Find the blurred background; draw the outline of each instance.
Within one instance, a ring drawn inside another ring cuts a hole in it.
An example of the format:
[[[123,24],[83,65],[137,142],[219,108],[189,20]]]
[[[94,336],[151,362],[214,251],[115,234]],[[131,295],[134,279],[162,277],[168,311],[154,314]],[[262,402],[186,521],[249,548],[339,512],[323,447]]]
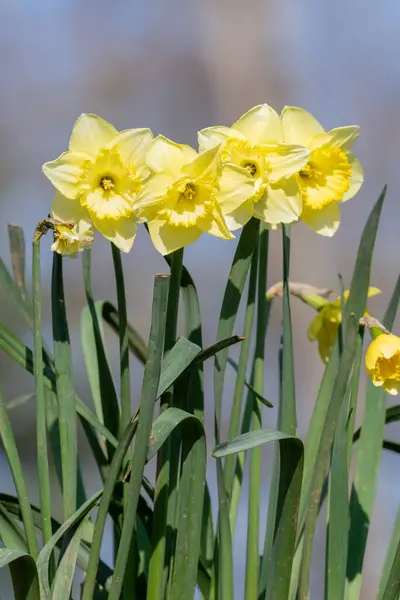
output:
[[[36,222],[48,214],[54,190],[42,174],[41,165],[64,151],[74,122],[81,112],[96,112],[120,129],[147,126],[179,142],[195,145],[197,130],[210,125],[229,125],[255,104],[267,102],[279,111],[285,104],[300,105],[314,114],[326,128],[356,123],[361,126],[361,137],[354,148],[365,168],[365,184],[360,193],[343,207],[341,228],[332,240],[319,237],[300,223],[292,231],[291,279],[338,290],[337,273],[349,284],[362,227],[383,183],[390,185],[374,258],[372,283],[384,292],[370,303],[371,311],[381,317],[398,274],[398,203],[400,72],[399,3],[394,0],[378,3],[371,0],[337,0],[332,4],[315,0],[200,0],[139,1],[69,0],[28,2],[4,0],[0,1],[0,55],[2,78],[0,98],[0,255],[9,266],[7,222],[19,223],[26,231],[29,268],[31,254],[30,241]],[[185,251],[185,262],[197,282],[203,316],[205,345],[213,344],[223,291],[235,245],[205,236]],[[392,475],[398,464],[395,455],[383,454],[362,598],[373,599],[400,493],[399,483]],[[132,252],[124,258],[130,320],[146,339],[148,332],[154,273],[166,271],[165,262],[152,247],[144,229],[140,230]],[[300,436],[305,433],[322,371],[316,345],[308,343],[305,331],[313,315],[311,309],[293,300],[293,316]],[[79,330],[80,313],[84,303],[80,260],[65,264],[68,307],[78,392],[90,402],[90,394],[85,379]],[[29,476],[33,502],[38,500],[34,447],[35,441],[34,400],[11,412],[23,462]],[[94,291],[97,298],[115,300],[109,245],[99,237],[94,244],[93,261]],[[265,394],[274,404],[277,400],[277,353],[280,323],[280,301],[276,302],[272,312],[267,347]],[[33,391],[33,379],[0,354],[0,380],[6,402]],[[236,546],[237,600],[242,599],[247,501],[244,495]],[[315,546],[311,600],[317,600],[323,596],[323,568],[318,557],[324,549],[325,522],[322,517]],[[49,237],[42,245],[45,332],[51,337],[49,294],[51,257]],[[32,340],[10,302],[0,293],[0,319],[29,344]],[[271,235],[269,285],[281,279],[281,237],[278,231]],[[87,448],[83,443],[81,455],[89,493],[100,486]],[[265,449],[265,502],[260,524],[264,532],[272,448]],[[13,484],[3,454],[0,450],[1,491],[13,492]],[[141,369],[132,361],[133,403],[137,402]],[[0,572],[0,600],[12,599],[6,572]],[[212,418],[211,364],[207,365],[208,425]],[[110,353],[114,366],[117,359],[117,339],[109,335]],[[225,410],[229,418],[231,390],[228,370]],[[265,413],[265,426],[274,427],[276,410]],[[104,545],[104,558],[111,561],[111,549]],[[213,483],[215,464],[210,460],[210,478]],[[54,484],[54,502],[58,493]]]

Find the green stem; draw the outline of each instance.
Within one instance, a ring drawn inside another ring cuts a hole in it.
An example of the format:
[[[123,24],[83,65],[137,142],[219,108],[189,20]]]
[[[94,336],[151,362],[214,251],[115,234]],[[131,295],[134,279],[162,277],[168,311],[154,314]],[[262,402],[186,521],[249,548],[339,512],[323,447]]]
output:
[[[246,560],[245,600],[252,600],[257,599],[259,567],[259,525],[261,478],[261,447],[253,449],[250,455],[249,496],[248,505],[248,526]],[[256,341],[254,367],[254,388],[259,394],[263,395],[264,373],[265,341],[267,318],[266,283],[267,277],[268,247],[268,231],[261,222],[260,231],[259,248],[258,288],[257,307]],[[261,428],[262,424],[261,410],[259,402],[255,396],[253,400],[252,430],[257,430]]]
[[[129,423],[131,414],[131,400],[130,381],[129,358],[129,342],[127,312],[125,289],[123,269],[120,250],[112,243],[111,243],[117,293],[117,299],[119,318],[119,338],[120,360],[121,398],[121,412],[119,430],[119,435],[122,435]]]
[[[33,289],[32,293],[33,301],[34,345],[33,363],[34,369],[36,404],[37,459],[41,513],[42,533],[43,546],[49,541],[53,534],[51,520],[51,499],[47,439],[46,404],[46,395],[43,372],[44,366],[43,357],[41,311],[41,285],[40,262],[40,240],[35,240],[33,244],[32,277]],[[51,580],[55,570],[55,561],[53,556],[50,566],[51,573],[50,578]]]
[[[149,566],[147,600],[163,600],[167,581],[169,565],[166,555],[166,550],[170,545],[168,526],[174,524],[176,503],[175,490],[177,483],[178,473],[171,470],[171,438],[167,439],[157,456],[157,476],[156,480],[152,532],[152,554]],[[166,323],[165,328],[164,352],[168,352],[174,345],[176,338],[181,280],[184,248],[174,251],[171,257],[171,271],[168,295]],[[173,392],[170,388],[161,398],[160,405],[161,413],[172,404],[172,396]],[[169,497],[172,491],[174,497]],[[179,452],[177,459],[179,462]]]

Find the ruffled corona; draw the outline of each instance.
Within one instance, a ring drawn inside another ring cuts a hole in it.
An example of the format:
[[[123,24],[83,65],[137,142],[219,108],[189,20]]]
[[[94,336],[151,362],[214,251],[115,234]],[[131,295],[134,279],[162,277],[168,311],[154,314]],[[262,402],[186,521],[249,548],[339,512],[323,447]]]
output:
[[[366,353],[365,362],[366,369],[371,378],[373,384],[378,387],[383,387],[390,395],[397,395],[400,391],[400,338],[392,334],[381,334],[372,341]]]

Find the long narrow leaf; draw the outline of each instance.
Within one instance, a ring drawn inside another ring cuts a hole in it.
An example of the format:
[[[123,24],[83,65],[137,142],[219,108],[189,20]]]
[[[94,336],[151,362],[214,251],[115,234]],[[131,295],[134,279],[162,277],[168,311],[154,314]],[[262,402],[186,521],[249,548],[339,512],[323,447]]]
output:
[[[399,509],[396,516],[392,531],[392,533],[381,576],[378,593],[377,600],[397,600],[400,590],[400,509]]]
[[[13,584],[15,600],[41,600],[39,593],[39,589],[36,566],[32,556],[20,550],[4,548],[0,548],[0,567],[9,566],[11,573]]]

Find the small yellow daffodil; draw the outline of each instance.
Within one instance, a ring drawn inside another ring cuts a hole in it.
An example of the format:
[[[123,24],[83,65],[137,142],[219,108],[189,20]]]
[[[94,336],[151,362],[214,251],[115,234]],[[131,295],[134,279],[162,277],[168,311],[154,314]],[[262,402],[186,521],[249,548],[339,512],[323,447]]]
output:
[[[90,227],[81,222],[79,225],[75,223],[71,228],[71,224],[55,224],[53,230],[54,238],[54,242],[51,246],[51,250],[65,256],[75,257],[85,248],[90,246],[93,240],[93,232]]]
[[[378,387],[383,387],[385,391],[392,395],[396,395],[400,393],[400,338],[392,334],[388,334],[384,333],[375,338],[371,343],[366,353],[365,360],[366,369],[371,378],[373,384]]]
[[[43,165],[43,171],[59,192],[52,210],[55,218],[76,223],[80,220],[85,220],[123,251],[128,252],[132,246],[136,232],[136,222],[134,206],[137,197],[149,173],[145,160],[145,154],[153,139],[150,129],[131,129],[120,132],[111,124],[93,114],[83,114],[78,119],[73,128],[68,151],[63,153],[59,158]]]
[[[222,155],[223,159],[248,171],[253,180],[253,187],[246,203],[233,209],[230,203],[221,199],[221,207],[231,231],[244,225],[253,216],[273,226],[283,223],[290,223],[298,220],[302,211],[302,199],[295,174],[307,165],[310,153],[306,147],[296,144],[285,144],[279,115],[267,103],[252,108],[230,127],[211,127],[201,130],[198,135],[200,151],[208,150],[216,145],[223,143]]]
[[[332,347],[336,339],[339,326],[342,320],[341,302],[341,298],[339,297],[331,302],[325,301],[317,314],[313,319],[310,324],[307,335],[309,340],[313,341],[317,340],[318,344],[319,353],[323,361],[326,363],[328,362]],[[370,287],[368,290],[368,297],[370,298],[382,292],[377,287]],[[344,291],[344,299],[347,300],[350,291]]]
[[[206,152],[199,154],[192,148],[186,145],[178,144],[162,136],[158,136],[151,145],[146,159],[152,175],[139,195],[136,207],[141,218],[147,219],[149,232],[154,245],[160,253],[165,255],[190,244],[198,239],[203,232],[225,239],[233,239],[221,211],[220,202],[225,201],[234,208],[240,206],[249,196],[253,184],[250,173],[233,165],[222,165],[220,158],[220,151],[218,147]]]
[[[338,228],[340,223],[340,203],[352,198],[359,190],[363,182],[363,170],[359,161],[349,150],[359,134],[359,127],[353,126],[336,128],[326,132],[317,120],[308,112],[300,108],[288,106],[284,108],[281,115],[284,138],[287,143],[294,144],[300,144],[308,148],[311,152],[308,163],[299,170],[298,179],[303,201],[303,211],[300,217],[306,224],[319,234],[326,236],[332,236]]]

